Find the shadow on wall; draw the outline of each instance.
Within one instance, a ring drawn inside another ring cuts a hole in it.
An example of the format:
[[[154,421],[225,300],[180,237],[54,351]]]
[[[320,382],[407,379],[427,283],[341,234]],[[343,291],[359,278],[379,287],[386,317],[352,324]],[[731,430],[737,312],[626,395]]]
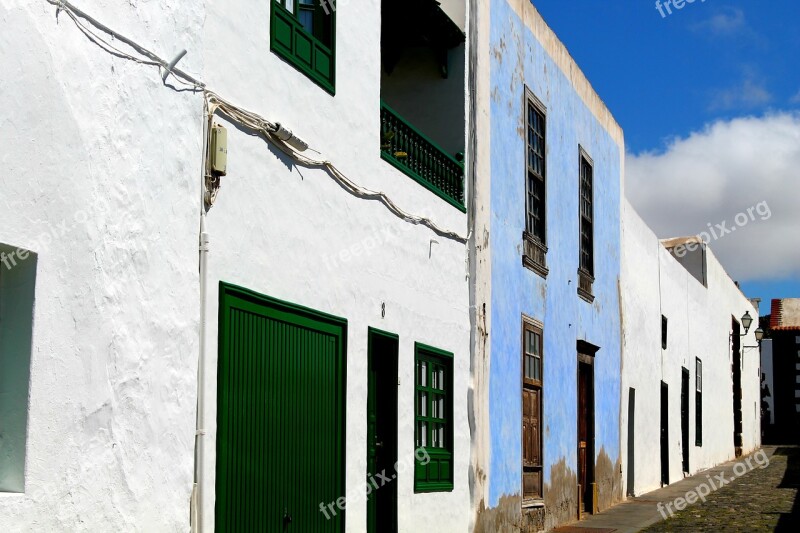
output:
[[[0,332],[0,492],[20,493],[24,491],[24,479],[31,355],[32,331],[37,259],[34,253],[0,244]]]
[[[782,513],[779,519],[775,532],[795,532],[800,530],[800,447],[793,446],[791,447],[780,447],[775,451],[775,455],[782,455],[787,456],[787,467],[783,478],[778,488],[794,489],[796,491],[795,495],[795,499],[791,513]]]

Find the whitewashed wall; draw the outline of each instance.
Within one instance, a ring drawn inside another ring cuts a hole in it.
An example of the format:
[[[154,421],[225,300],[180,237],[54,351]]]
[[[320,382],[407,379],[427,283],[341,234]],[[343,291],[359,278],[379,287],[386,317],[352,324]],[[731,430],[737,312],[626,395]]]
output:
[[[351,494],[363,485],[366,470],[367,327],[377,327],[400,335],[399,460],[413,459],[413,343],[418,341],[454,352],[455,490],[449,493],[414,494],[411,473],[398,479],[399,531],[466,531],[469,519],[467,389],[469,374],[469,325],[465,246],[435,235],[429,229],[404,223],[379,203],[350,196],[324,172],[295,167],[264,141],[250,136],[223,122],[229,129],[228,168],[217,202],[208,215],[208,230],[211,239],[208,350],[208,457],[203,514],[213,521],[215,389],[218,283],[219,279],[348,319],[346,493]],[[387,193],[403,210],[430,217],[441,226],[467,236],[467,216],[380,159],[380,2],[337,2],[336,96],[331,96],[269,50],[269,2],[209,0],[204,35],[206,66],[204,77],[211,88],[235,102],[291,129],[360,185]],[[363,501],[347,505],[347,531],[358,532],[366,529],[366,505]],[[380,315],[385,302],[386,316]]]
[[[199,321],[198,244],[202,119],[201,96],[164,89],[155,70],[113,57],[89,42],[63,13],[57,21],[51,4],[0,1],[0,100],[9,112],[0,117],[4,190],[0,200],[0,242],[38,253],[25,494],[0,494],[0,531],[186,531],[189,526],[189,501],[192,479]],[[455,490],[450,493],[414,494],[411,474],[398,479],[401,531],[464,531],[469,521],[467,396],[469,342],[466,247],[401,221],[377,202],[353,198],[321,171],[295,168],[266,143],[229,125],[229,173],[207,222],[211,241],[209,286],[207,463],[203,506],[208,531],[213,525],[217,281],[224,280],[348,319],[347,493],[363,482],[366,469],[366,357],[368,325],[400,334],[400,460],[413,458],[413,342],[420,341],[454,352]],[[337,33],[337,95],[332,97],[269,51],[269,3],[214,1],[179,4],[99,1],[80,6],[115,29],[168,58],[183,47],[190,51],[180,67],[199,75],[221,96],[288,126],[360,185],[385,192],[401,207],[466,236],[466,216],[382,161],[379,156],[380,3],[340,3]],[[347,531],[364,531],[367,511],[363,502],[347,509]]]
[[[36,281],[24,494],[0,493],[0,531],[187,531],[192,476],[198,335],[197,223],[201,143],[201,97],[190,93],[177,93],[162,86],[157,70],[113,57],[90,42],[65,14],[43,0],[30,1],[0,0],[0,159],[2,163],[0,205],[0,243],[26,248],[38,254]],[[201,71],[202,2],[190,0],[177,3],[97,0],[81,3],[91,14],[168,57],[184,46],[191,51],[181,65],[193,72]]]
[[[683,479],[680,405],[682,366],[690,371],[689,420],[690,472],[694,473],[734,458],[733,424],[731,322],[733,316],[738,320],[747,310],[755,320],[748,335],[742,338],[742,346],[754,346],[758,312],[735,285],[711,251],[707,250],[707,289],[676,261],[627,201],[623,204],[623,251],[622,274],[623,332],[622,406],[621,411],[623,478],[627,485],[628,429],[628,390],[635,387],[635,465],[634,494],[639,495],[660,487],[660,384],[662,380],[669,385],[669,447],[670,482]],[[742,348],[742,378],[743,450],[745,454],[760,446],[759,383],[759,353],[757,349]],[[703,426],[702,447],[695,446],[695,357],[703,361]],[[668,318],[668,348],[661,350],[661,314]]]

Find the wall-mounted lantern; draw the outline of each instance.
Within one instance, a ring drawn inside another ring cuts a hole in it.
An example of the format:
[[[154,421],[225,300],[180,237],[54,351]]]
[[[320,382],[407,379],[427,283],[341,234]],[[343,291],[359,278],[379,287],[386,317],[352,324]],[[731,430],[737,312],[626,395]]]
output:
[[[754,320],[748,310],[741,318],[741,323],[744,328],[744,333],[738,335],[742,337],[746,336]],[[759,348],[762,341],[764,337],[764,332],[762,328],[758,327],[754,332],[755,337],[759,345],[757,346],[743,346],[743,348]],[[731,333],[730,337],[733,338],[733,333]]]
[[[744,328],[745,332],[745,336],[748,332],[752,324],[753,320],[748,310],[743,317],[741,319],[741,323]]]

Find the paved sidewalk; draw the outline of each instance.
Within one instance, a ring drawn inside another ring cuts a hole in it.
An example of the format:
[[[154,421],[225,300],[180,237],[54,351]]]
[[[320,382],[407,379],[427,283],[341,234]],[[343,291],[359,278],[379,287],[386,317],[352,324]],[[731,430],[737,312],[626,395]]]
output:
[[[707,470],[663,488],[627,501],[604,512],[555,531],[561,533],[629,533],[641,531],[747,531],[800,531],[800,498],[798,492],[800,477],[800,447],[764,447],[764,451],[770,460],[770,466],[762,470],[752,454]],[[698,501],[679,512],[673,507],[676,498],[685,498],[689,492],[709,485],[709,476],[714,483],[715,490],[710,490],[705,502]],[[742,473],[746,464],[737,468],[738,477],[734,472],[734,466],[745,462],[749,457],[754,468]],[[667,503],[672,505],[674,516],[665,522],[660,509],[668,516]],[[719,478],[730,482],[720,488]]]

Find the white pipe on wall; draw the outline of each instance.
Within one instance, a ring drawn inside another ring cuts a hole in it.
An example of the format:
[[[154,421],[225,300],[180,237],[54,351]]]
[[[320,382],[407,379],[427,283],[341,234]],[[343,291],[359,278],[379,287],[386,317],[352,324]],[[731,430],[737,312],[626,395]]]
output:
[[[195,447],[195,467],[191,519],[192,531],[196,533],[203,531],[203,488],[205,419],[204,398],[205,392],[206,332],[207,286],[207,265],[210,241],[206,226],[205,190],[206,186],[206,176],[208,161],[208,132],[211,118],[208,114],[208,108],[204,103],[203,132],[203,158],[200,194],[199,272],[199,293],[200,305],[199,328],[199,346],[197,388],[197,409]]]

